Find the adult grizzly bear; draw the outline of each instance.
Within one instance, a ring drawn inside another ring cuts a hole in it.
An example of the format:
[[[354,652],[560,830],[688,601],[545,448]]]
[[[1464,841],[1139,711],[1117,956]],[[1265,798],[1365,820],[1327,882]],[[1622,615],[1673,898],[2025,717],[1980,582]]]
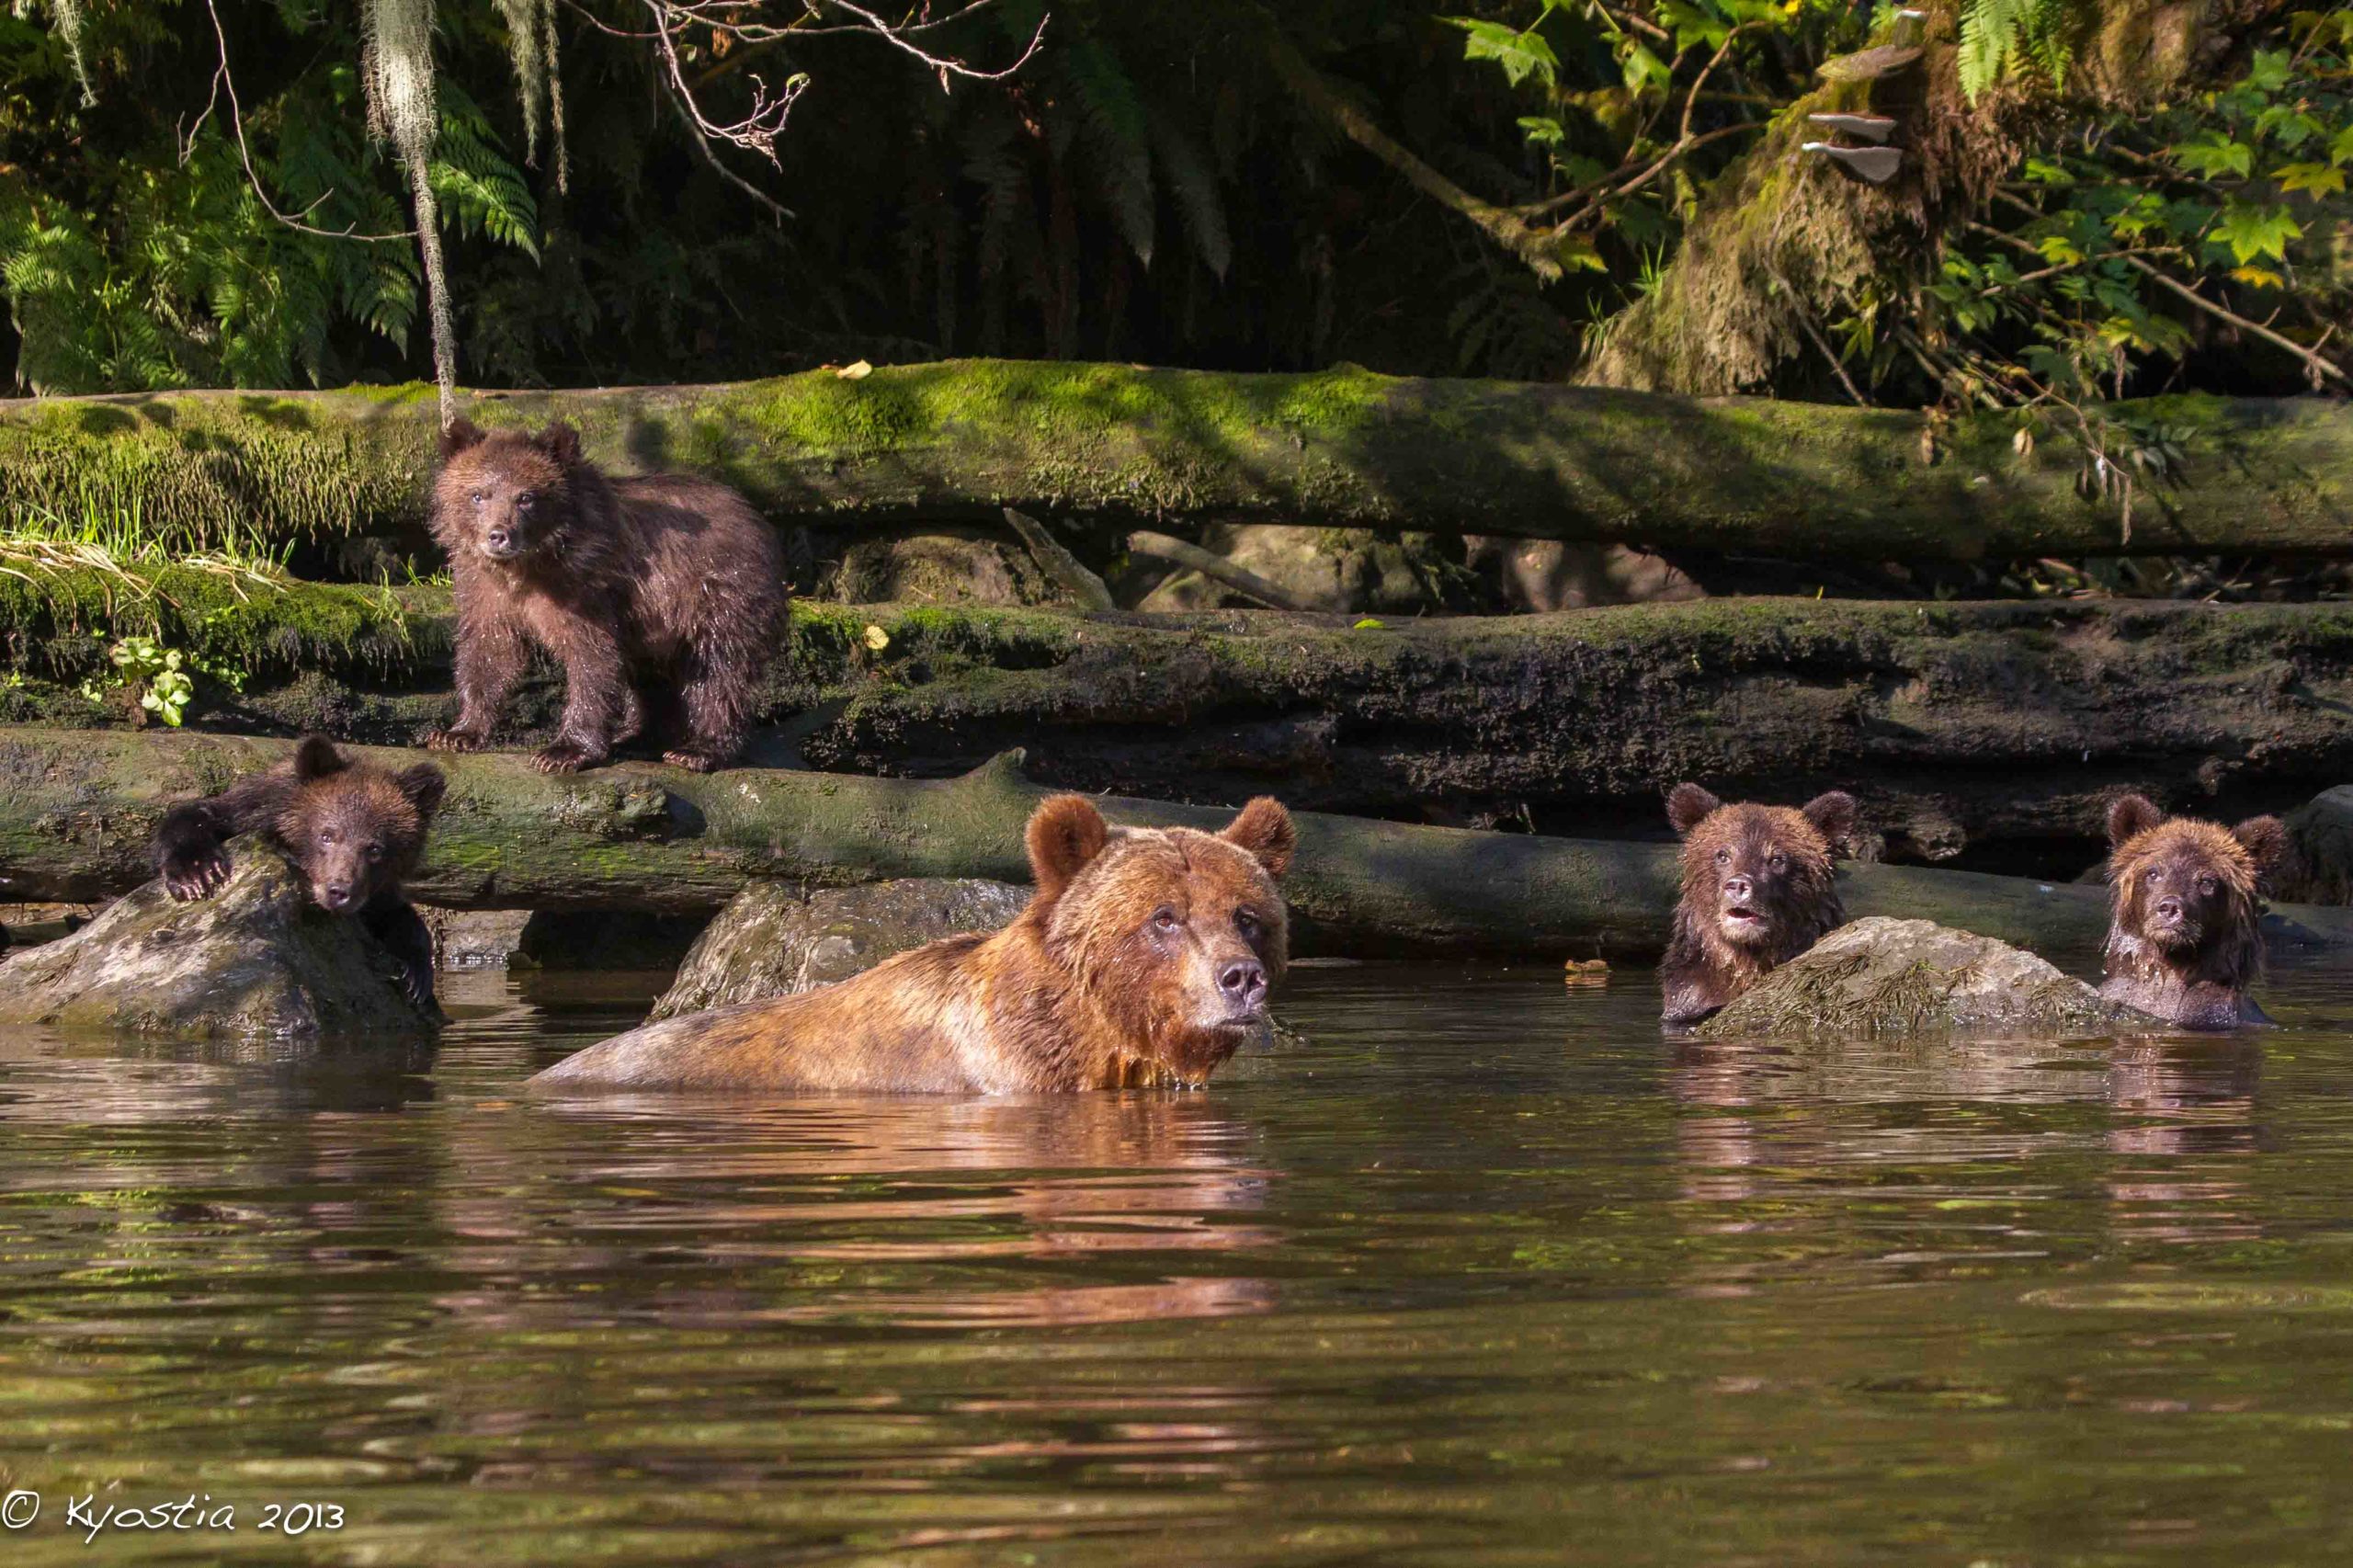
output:
[[[739,756],[767,657],[784,631],[787,596],[776,535],[733,489],[676,473],[610,479],[583,456],[576,430],[558,422],[534,437],[508,431],[491,436],[461,418],[442,435],[443,463],[434,488],[430,527],[450,558],[458,619],[456,660],[460,711],[454,723],[425,736],[431,749],[472,752],[487,745],[503,701],[523,672],[533,642],[564,665],[567,698],[556,738],[533,759],[542,772],[569,772],[597,764],[646,726],[646,684],[659,682],[654,722],[672,765],[710,772]]]
[[[1827,791],[1798,809],[1744,802],[1728,806],[1696,783],[1677,785],[1667,801],[1668,820],[1684,840],[1680,856],[1681,891],[1667,949],[1660,965],[1665,1023],[1687,1026],[1714,1014],[1776,967],[1801,954],[1846,919],[1835,881],[1833,858],[1853,828],[1858,805],[1845,791]]]
[[[422,920],[404,894],[404,884],[416,869],[432,819],[445,796],[446,780],[439,768],[424,762],[396,774],[344,757],[325,736],[305,736],[290,759],[236,781],[220,795],[177,805],[163,817],[151,847],[152,862],[172,898],[182,903],[210,896],[226,881],[232,871],[224,843],[239,834],[256,833],[271,842],[301,868],[314,903],[329,912],[355,917],[400,960],[410,996],[430,1011],[434,996],[432,943]]]
[[[1293,856],[1294,830],[1287,811],[1270,797],[1253,800],[1222,833],[1108,827],[1087,798],[1068,793],[1047,799],[1029,820],[1026,838],[1036,890],[1025,911],[999,933],[947,937],[821,990],[671,1018],[600,1043],[539,1074],[537,1084],[682,1089],[1010,1093],[1200,1084],[1264,1021],[1267,992],[1287,963],[1287,914],[1276,883]]]
[[[2256,893],[2259,878],[2285,848],[2286,830],[2276,816],[2257,816],[2229,829],[2209,821],[2167,817],[2154,802],[2137,794],[2114,801],[2108,814],[2111,925],[2104,951],[2103,995],[2191,1029],[2226,1029],[2270,1021],[2246,993],[2261,969],[2262,941],[2257,926]]]

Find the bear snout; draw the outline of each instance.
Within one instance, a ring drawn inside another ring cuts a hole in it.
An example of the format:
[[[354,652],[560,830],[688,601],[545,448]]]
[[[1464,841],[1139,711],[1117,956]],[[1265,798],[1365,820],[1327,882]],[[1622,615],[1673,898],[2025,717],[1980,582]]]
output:
[[[1262,1013],[1268,988],[1267,975],[1264,966],[1255,959],[1230,962],[1222,968],[1218,977],[1219,990],[1233,1011],[1253,1020]]]

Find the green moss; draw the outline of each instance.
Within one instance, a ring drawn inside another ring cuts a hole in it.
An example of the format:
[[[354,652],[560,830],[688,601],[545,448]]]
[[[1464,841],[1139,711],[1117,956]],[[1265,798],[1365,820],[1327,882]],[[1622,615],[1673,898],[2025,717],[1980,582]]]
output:
[[[383,590],[290,582],[279,586],[250,577],[176,566],[119,571],[30,569],[0,577],[0,642],[8,647],[12,667],[71,681],[106,669],[106,647],[125,635],[145,635],[208,662],[263,676],[324,666],[393,678],[446,665],[449,654],[441,623],[416,619],[398,597]]]

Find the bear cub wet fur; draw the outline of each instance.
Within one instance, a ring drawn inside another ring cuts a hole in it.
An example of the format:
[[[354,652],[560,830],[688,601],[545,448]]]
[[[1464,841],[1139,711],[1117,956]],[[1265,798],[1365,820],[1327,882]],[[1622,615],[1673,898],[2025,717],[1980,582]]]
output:
[[[2259,879],[2286,847],[2286,831],[2278,817],[2257,816],[2227,829],[2215,823],[2165,814],[2146,797],[2130,794],[2111,803],[2107,820],[2111,851],[2106,869],[2111,893],[2111,924],[2105,949],[2102,994],[2189,1029],[2226,1029],[2270,1021],[2246,993],[2260,973],[2262,949],[2256,900]]]
[[[609,477],[584,457],[576,430],[560,422],[537,434],[486,433],[461,418],[444,432],[430,523],[451,562],[456,609],[459,713],[453,723],[425,737],[431,749],[464,752],[486,747],[504,701],[524,672],[534,644],[564,666],[567,697],[556,737],[533,758],[540,771],[565,773],[598,764],[652,724],[668,763],[702,772],[722,767],[741,754],[767,658],[786,629],[783,562],[775,533],[733,489],[683,474]]]
[[[1287,913],[1277,885],[1293,858],[1293,824],[1274,799],[1256,798],[1221,833],[1110,827],[1083,795],[1050,797],[1030,817],[1025,835],[1036,889],[1024,912],[1001,932],[941,939],[822,990],[665,1019],[594,1046],[540,1074],[541,1085],[744,1091],[1017,1093],[1200,1084],[1265,1022],[1267,996],[1287,965]]]
[[[443,799],[447,782],[438,767],[422,763],[397,773],[345,758],[325,737],[304,737],[290,760],[237,781],[219,795],[176,806],[163,817],[151,848],[153,867],[172,898],[182,903],[208,897],[226,882],[232,869],[224,844],[238,834],[257,833],[300,866],[314,903],[327,912],[357,918],[400,962],[411,998],[429,1010],[433,1006],[433,953],[430,935],[402,890],[417,867],[430,824]]]
[[[1683,841],[1680,856],[1681,893],[1660,971],[1665,1024],[1696,1023],[1718,1011],[1779,965],[1797,957],[1845,920],[1832,863],[1856,823],[1857,804],[1845,791],[1827,791],[1799,809],[1744,802],[1726,805],[1703,788],[1688,782],[1677,785],[1667,800],[1667,816]]]

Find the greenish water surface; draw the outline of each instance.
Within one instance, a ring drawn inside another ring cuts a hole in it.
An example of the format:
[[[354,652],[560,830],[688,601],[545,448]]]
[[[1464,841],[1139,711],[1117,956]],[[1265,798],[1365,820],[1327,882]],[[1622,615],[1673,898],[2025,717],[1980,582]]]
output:
[[[1030,1100],[558,1101],[517,1092],[530,1072],[636,1019],[659,978],[453,977],[454,1028],[429,1059],[225,1062],[0,1035],[0,1487],[40,1494],[41,1513],[0,1539],[6,1562],[1251,1564],[2269,1562],[2342,1560],[2353,1547],[2353,985],[2340,966],[2304,963],[2278,973],[2265,1001],[2286,1027],[2258,1037],[1950,1048],[1699,1046],[1662,1040],[1649,976],[1567,992],[1552,971],[1371,966],[1301,971],[1281,1003],[1304,1042],[1242,1059],[1205,1093]],[[238,1528],[69,1527],[67,1510],[143,1509],[194,1494]]]

